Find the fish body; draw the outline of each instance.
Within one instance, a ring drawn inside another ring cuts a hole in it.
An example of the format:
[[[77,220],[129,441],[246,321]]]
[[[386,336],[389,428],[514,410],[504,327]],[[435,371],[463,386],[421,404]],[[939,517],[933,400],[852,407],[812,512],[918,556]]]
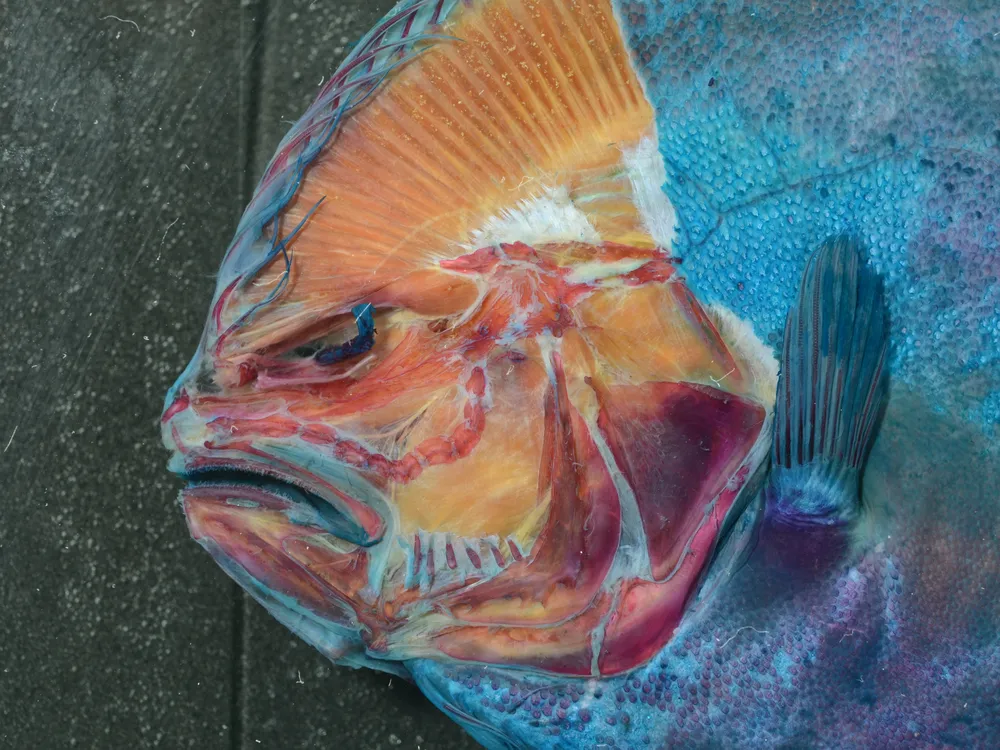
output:
[[[161,425],[174,470],[189,480],[181,501],[194,538],[275,617],[337,663],[380,669],[415,681],[426,695],[488,748],[991,746],[1000,735],[1000,506],[991,490],[1000,472],[992,416],[998,336],[997,283],[981,274],[997,264],[996,207],[987,205],[998,161],[975,96],[961,126],[931,128],[904,105],[874,104],[831,85],[890,53],[858,43],[859,13],[739,4],[475,0],[401,3],[361,42],[277,150],[226,254],[200,349],[167,397]],[[898,28],[897,53],[944,69],[989,68],[996,56],[971,5],[933,48],[922,40],[933,15],[879,3],[871,28]],[[802,28],[840,40],[837,49],[791,52]],[[950,300],[911,283],[928,267],[958,295]],[[933,266],[931,242],[950,242],[950,268]],[[940,202],[937,179],[959,188],[954,206]],[[909,96],[918,103],[934,74],[925,71]],[[939,178],[918,172],[925,161],[942,164]]]

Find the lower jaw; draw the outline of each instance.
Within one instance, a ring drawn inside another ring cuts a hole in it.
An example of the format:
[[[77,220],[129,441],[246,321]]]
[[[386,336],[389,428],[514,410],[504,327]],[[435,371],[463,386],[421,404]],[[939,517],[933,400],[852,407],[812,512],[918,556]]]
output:
[[[427,590],[407,585],[397,570],[390,585],[383,576],[391,548],[399,555],[399,540],[390,537],[365,544],[353,542],[315,507],[322,499],[272,473],[250,472],[239,462],[206,461],[190,463],[192,481],[182,496],[191,532],[225,570],[287,626],[335,660],[347,663],[433,658],[524,668],[570,677],[602,677],[624,672],[641,664],[669,642],[679,622],[698,571],[678,575],[660,583],[630,579],[617,581],[610,590],[599,589],[598,599],[581,598],[571,612],[557,622],[538,622],[516,604],[524,595],[512,570],[501,586],[511,594],[509,606],[502,602],[488,617],[472,622],[459,612],[468,581],[459,580]]]
[[[670,586],[639,581],[620,581],[613,592],[585,604],[579,613],[556,625],[467,623],[435,609],[434,599],[444,596],[461,599],[462,588],[424,596],[399,584],[391,594],[376,595],[368,583],[373,554],[384,553],[383,548],[368,549],[337,539],[302,515],[302,510],[290,500],[266,489],[244,485],[195,484],[183,491],[183,504],[192,534],[233,578],[285,625],[337,662],[388,669],[387,663],[426,658],[524,668],[569,677],[595,677],[621,673],[645,661],[668,641],[683,612],[687,590],[679,579]],[[617,616],[611,607],[628,599],[629,617]],[[513,604],[508,615],[516,620],[521,614]]]
[[[183,467],[179,472],[188,482],[187,489],[203,496],[212,494],[214,488],[231,499],[244,495],[264,496],[287,501],[290,507],[299,508],[303,517],[315,517],[312,522],[334,536],[361,546],[371,546],[381,539],[387,527],[380,514],[363,502],[314,475],[292,470],[287,462],[249,446],[244,450],[227,451],[223,454],[204,457],[189,455],[184,458]]]

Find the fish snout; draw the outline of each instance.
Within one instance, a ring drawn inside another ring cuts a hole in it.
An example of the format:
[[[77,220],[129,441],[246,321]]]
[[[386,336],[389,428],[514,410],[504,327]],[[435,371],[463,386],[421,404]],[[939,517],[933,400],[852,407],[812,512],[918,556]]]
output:
[[[348,555],[377,545],[385,538],[392,514],[383,491],[338,456],[308,438],[308,426],[292,414],[282,411],[266,394],[219,388],[202,359],[195,359],[168,394],[160,421],[164,445],[172,452],[169,469],[187,481],[180,498],[192,534],[216,556],[223,552],[236,562],[260,551],[260,545],[277,544],[276,553],[293,538]]]

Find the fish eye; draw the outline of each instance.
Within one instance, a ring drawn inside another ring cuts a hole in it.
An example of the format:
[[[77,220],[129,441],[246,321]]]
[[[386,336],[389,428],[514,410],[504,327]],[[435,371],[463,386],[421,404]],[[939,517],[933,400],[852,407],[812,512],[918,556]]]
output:
[[[357,331],[355,335],[344,341],[342,329],[299,346],[293,350],[293,356],[300,358],[311,358],[319,365],[332,365],[353,358],[370,350],[374,345],[377,331],[374,318],[374,309],[370,302],[354,306],[351,311]]]

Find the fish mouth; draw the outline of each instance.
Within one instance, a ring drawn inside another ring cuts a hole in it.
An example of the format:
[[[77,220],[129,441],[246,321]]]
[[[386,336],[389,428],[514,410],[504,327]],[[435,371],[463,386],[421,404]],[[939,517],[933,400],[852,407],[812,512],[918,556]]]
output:
[[[187,481],[181,493],[181,504],[192,538],[203,547],[221,568],[278,620],[332,660],[401,674],[400,669],[387,661],[368,656],[366,645],[385,626],[377,612],[369,614],[378,598],[370,576],[378,578],[375,550],[385,535],[386,523],[375,511],[355,500],[353,506],[344,502],[335,489],[254,462],[197,458],[186,456],[188,466],[177,473]]]
[[[187,516],[191,500],[214,498],[234,507],[240,507],[251,510],[261,506],[261,495],[288,505],[291,519],[298,523],[315,527],[337,539],[361,547],[370,547],[380,542],[384,536],[386,525],[381,515],[369,506],[331,487],[327,487],[325,492],[296,477],[277,471],[272,467],[244,462],[201,462],[195,466],[178,472],[187,483],[182,491]]]

